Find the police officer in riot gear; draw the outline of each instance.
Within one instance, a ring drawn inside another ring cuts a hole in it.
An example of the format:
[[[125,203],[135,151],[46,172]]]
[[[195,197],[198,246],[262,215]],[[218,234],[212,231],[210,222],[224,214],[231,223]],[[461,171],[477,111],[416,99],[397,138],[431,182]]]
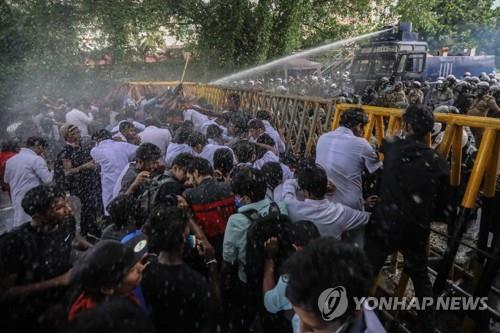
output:
[[[421,89],[422,85],[419,81],[415,81],[412,83],[412,87],[408,93],[408,101],[410,105],[417,104],[423,104],[424,100],[424,94],[422,90]]]
[[[477,95],[470,108],[466,114],[473,116],[486,117],[500,117],[500,109],[497,104],[494,97],[490,95],[490,88],[489,83],[485,82],[479,82],[476,88]],[[477,128],[471,128],[471,132],[472,131],[476,140],[477,146],[479,147],[481,139],[482,139],[483,129]]]
[[[438,80],[436,83],[435,89],[432,93],[431,98],[431,103],[433,107],[434,108],[441,105],[452,105],[453,103],[453,93],[451,89],[441,80]]]
[[[456,97],[453,105],[459,110],[461,114],[466,114],[475,96],[471,92],[471,88],[470,84],[465,81],[461,81],[455,86],[454,93]]]

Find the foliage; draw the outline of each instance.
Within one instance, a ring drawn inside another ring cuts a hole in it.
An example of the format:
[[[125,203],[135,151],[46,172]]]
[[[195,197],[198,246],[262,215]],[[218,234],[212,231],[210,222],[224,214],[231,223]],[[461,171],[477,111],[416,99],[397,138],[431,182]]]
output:
[[[143,65],[144,55],[164,46],[163,36],[165,31],[187,42],[187,48],[194,53],[195,70],[188,72],[188,79],[210,79],[213,73],[222,73],[263,62],[308,47],[378,29],[385,24],[400,20],[413,22],[414,29],[430,42],[431,47],[451,46],[458,50],[468,47],[478,47],[478,51],[500,53],[500,11],[491,9],[493,0],[397,0],[134,0],[0,0],[0,98],[26,98],[27,91],[33,99],[41,94],[55,95],[69,87],[81,94],[95,94],[105,86],[94,81],[112,83],[116,81],[144,77],[145,73],[153,73],[147,68],[163,68],[169,71],[157,73],[166,77],[176,76],[182,69],[182,64],[175,62],[175,68],[169,65]],[[94,69],[83,66],[85,58],[99,58],[105,54],[111,57],[113,65]],[[90,35],[93,40],[91,44],[87,39]]]

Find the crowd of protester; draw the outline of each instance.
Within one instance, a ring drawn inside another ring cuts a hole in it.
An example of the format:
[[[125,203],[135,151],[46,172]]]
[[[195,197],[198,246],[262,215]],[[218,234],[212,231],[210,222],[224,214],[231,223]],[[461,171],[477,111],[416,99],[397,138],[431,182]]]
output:
[[[382,163],[375,148],[362,137],[368,118],[361,108],[352,108],[342,114],[339,128],[321,135],[315,150],[315,159],[293,156],[287,151],[282,132],[273,125],[271,113],[265,110],[243,110],[237,94],[228,95],[225,112],[216,113],[204,98],[185,96],[181,89],[136,101],[126,97],[97,104],[82,102],[70,107],[65,101],[45,98],[34,117],[10,125],[9,133],[20,141],[5,141],[1,154],[2,188],[9,193],[15,213],[8,232],[0,236],[0,276],[3,331],[142,332],[385,332],[376,314],[366,308],[356,309],[351,297],[365,297],[390,252],[401,250],[417,296],[433,296],[427,269],[427,239],[448,185],[448,162],[427,145],[425,137],[435,129],[434,114],[421,104],[409,104],[403,115],[403,135],[385,141],[379,149],[385,158]],[[333,321],[325,320],[317,299],[324,290],[343,285],[350,301],[345,312]],[[427,332],[434,328],[434,312],[419,313],[419,326]]]

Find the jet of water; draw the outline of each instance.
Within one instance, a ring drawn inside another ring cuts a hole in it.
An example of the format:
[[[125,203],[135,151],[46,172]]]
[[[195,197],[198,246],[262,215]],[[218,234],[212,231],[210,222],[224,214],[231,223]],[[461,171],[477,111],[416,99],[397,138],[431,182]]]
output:
[[[280,58],[270,62],[247,69],[224,77],[211,82],[209,84],[223,84],[229,81],[233,81],[238,80],[242,78],[262,72],[267,71],[272,68],[277,66],[287,61],[297,58],[305,57],[324,52],[328,50],[340,47],[346,45],[350,43],[359,41],[368,38],[374,37],[392,29],[386,29],[380,31],[369,33],[355,37],[350,38],[334,42],[310,49],[291,55]]]

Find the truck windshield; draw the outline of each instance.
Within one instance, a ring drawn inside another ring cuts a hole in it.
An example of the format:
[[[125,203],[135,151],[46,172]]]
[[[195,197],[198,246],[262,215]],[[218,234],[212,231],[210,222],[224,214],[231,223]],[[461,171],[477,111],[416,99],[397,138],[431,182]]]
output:
[[[394,71],[395,59],[393,56],[380,56],[371,61],[374,63],[372,64],[370,74],[379,76],[382,75],[386,75],[390,76],[393,72]]]
[[[393,73],[396,60],[395,54],[374,54],[369,58],[365,59],[361,58],[356,59],[353,64],[353,73],[365,75],[369,72],[369,76],[391,76]]]

